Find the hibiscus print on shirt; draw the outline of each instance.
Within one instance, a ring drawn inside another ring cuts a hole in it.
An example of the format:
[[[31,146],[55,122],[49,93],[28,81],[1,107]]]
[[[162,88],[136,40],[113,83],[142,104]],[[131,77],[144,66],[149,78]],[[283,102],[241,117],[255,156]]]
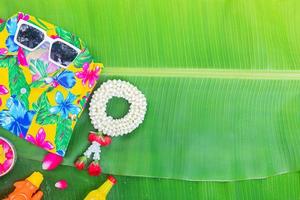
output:
[[[36,137],[35,137],[31,135],[30,134],[26,136],[26,140],[33,144],[35,144],[35,145],[40,147],[46,150],[51,150],[55,147],[53,145],[50,141],[46,141],[45,139],[46,137],[46,133],[44,129],[42,128],[40,128],[37,133]]]
[[[0,95],[5,95],[9,93],[8,89],[3,85],[0,85]],[[2,106],[2,100],[0,97],[0,106]]]
[[[0,125],[4,128],[8,130],[18,136],[22,138],[25,138],[30,125],[32,120],[35,113],[34,111],[26,110],[26,109],[23,103],[14,96],[13,96],[7,100],[6,105],[8,109],[9,110],[4,110],[0,112]]]

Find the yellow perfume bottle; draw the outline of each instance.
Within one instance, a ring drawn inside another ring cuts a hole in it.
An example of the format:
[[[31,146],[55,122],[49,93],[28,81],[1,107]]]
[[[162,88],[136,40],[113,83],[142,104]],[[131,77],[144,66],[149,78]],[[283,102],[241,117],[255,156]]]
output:
[[[105,183],[102,185],[97,189],[92,191],[86,196],[84,200],[106,200],[106,198],[108,194],[114,185],[116,184],[116,180],[113,176],[109,176]]]

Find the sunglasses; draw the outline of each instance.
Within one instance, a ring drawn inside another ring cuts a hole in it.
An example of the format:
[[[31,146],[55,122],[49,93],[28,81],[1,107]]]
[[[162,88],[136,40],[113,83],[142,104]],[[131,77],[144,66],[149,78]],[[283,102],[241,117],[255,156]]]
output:
[[[43,43],[48,42],[50,43],[49,52],[49,61],[50,61],[60,67],[65,68],[70,65],[80,53],[81,50],[69,43],[59,38],[54,39],[49,37],[46,33],[46,31],[24,20],[19,20],[16,32],[14,39],[14,42],[19,46],[29,51],[34,51],[40,47]]]

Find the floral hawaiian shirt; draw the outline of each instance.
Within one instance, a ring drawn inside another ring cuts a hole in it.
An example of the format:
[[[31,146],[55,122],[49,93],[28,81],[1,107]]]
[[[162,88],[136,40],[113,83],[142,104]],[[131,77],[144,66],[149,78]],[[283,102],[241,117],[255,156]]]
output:
[[[86,102],[92,91],[98,79],[102,68],[102,64],[94,63],[93,59],[85,45],[78,37],[68,32],[61,28],[29,15],[20,13],[5,21],[0,21],[0,126],[6,129],[15,135],[48,151],[59,155],[64,156],[72,135],[73,129],[85,106]],[[76,58],[67,68],[62,68],[49,61],[49,46],[46,42],[37,49],[33,51],[28,51],[18,46],[14,41],[18,23],[21,19],[33,24],[46,31],[47,35],[52,38],[59,38],[71,44],[81,50],[80,54]]]

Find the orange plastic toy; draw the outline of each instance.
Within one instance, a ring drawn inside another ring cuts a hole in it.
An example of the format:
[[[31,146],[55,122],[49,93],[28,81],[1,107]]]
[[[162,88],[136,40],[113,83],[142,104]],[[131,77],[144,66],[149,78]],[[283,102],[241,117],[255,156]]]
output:
[[[38,191],[41,183],[43,182],[43,176],[42,174],[38,172],[34,172],[32,175],[23,181],[16,182],[14,185],[15,186],[15,190],[10,194],[9,195],[5,200],[38,200],[42,199],[43,193],[42,191]]]
[[[106,200],[106,198],[108,194],[112,188],[116,183],[116,179],[112,176],[109,176],[105,183],[97,189],[92,191],[86,196],[84,200]]]

